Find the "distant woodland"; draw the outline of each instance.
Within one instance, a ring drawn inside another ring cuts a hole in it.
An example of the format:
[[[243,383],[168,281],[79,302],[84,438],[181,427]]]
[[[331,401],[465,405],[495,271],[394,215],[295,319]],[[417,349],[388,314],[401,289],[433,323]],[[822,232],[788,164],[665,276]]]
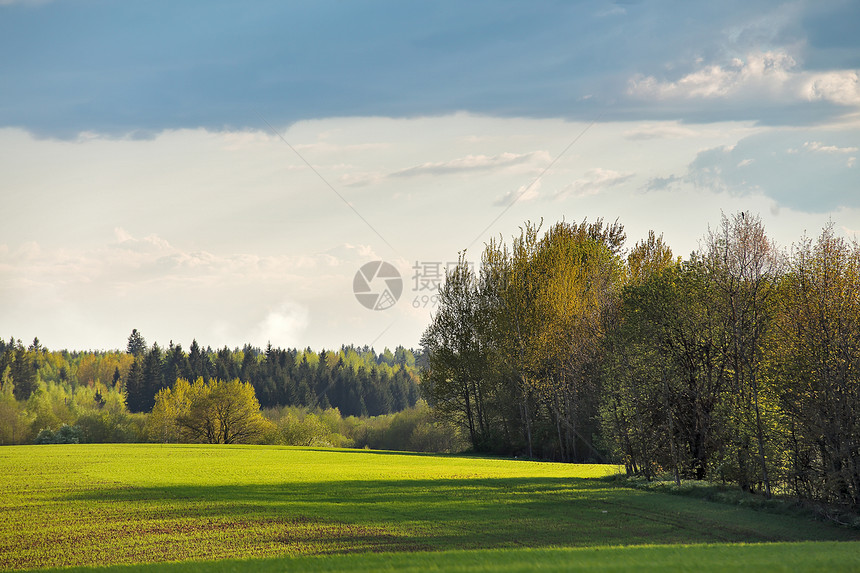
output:
[[[128,338],[126,351],[89,352],[49,351],[36,339],[26,346],[19,340],[0,341],[0,444],[61,441],[98,442],[155,441],[284,443],[289,445],[362,446],[443,451],[460,446],[451,429],[433,422],[425,404],[419,402],[418,369],[413,351],[400,347],[378,353],[371,349],[348,346],[332,351],[295,350],[271,347],[211,350],[193,341],[187,352],[178,343],[162,348],[156,343],[148,345],[141,333],[134,329]],[[230,388],[232,402],[245,396],[244,408],[264,415],[253,422],[250,435],[199,430],[199,422],[225,421],[213,396]],[[389,426],[399,427],[401,436],[391,432]],[[179,404],[178,389],[187,388]]]

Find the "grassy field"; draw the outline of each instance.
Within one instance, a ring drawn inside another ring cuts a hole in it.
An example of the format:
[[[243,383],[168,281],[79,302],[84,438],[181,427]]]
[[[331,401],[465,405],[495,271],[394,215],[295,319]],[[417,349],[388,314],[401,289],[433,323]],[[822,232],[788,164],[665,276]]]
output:
[[[708,565],[716,570],[754,564],[769,565],[771,570],[860,570],[860,533],[802,519],[619,486],[600,477],[615,471],[612,467],[381,452],[244,446],[142,445],[73,445],[0,447],[0,567],[7,569],[157,563],[168,561],[228,560],[207,564],[174,564],[168,570],[236,571],[293,569],[319,571],[430,569],[471,571],[594,568],[677,570]]]

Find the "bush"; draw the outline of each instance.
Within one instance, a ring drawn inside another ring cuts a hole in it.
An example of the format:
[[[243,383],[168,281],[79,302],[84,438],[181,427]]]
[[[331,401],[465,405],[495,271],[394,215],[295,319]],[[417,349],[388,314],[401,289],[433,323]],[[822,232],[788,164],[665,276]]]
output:
[[[435,420],[429,407],[421,401],[417,406],[394,414],[358,418],[353,416],[342,418],[339,410],[335,408],[312,412],[295,407],[274,408],[265,411],[265,415],[274,428],[265,438],[265,443],[300,446],[333,447],[347,447],[440,453],[462,452],[468,447],[459,430],[452,425]]]
[[[266,415],[276,428],[267,438],[267,443],[298,446],[335,447],[352,447],[352,441],[342,434],[343,420],[338,409],[330,408],[317,413],[310,413],[294,407],[283,407],[285,408],[267,410]]]
[[[77,444],[81,442],[82,432],[78,426],[71,426],[64,424],[55,432],[48,428],[42,429],[37,436],[34,443],[39,445],[46,444]]]
[[[468,444],[456,427],[448,423],[437,421],[434,417],[431,409],[423,402],[419,402],[416,407],[392,414],[361,420],[355,425],[353,437],[356,447],[404,451],[414,451],[434,453],[453,453],[467,450]]]

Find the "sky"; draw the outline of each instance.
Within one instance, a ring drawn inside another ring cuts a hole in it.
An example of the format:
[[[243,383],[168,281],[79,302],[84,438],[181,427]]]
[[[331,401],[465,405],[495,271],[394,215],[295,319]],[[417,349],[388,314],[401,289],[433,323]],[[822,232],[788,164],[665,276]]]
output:
[[[484,243],[494,237],[510,242],[525,222],[619,220],[632,246],[654,229],[681,256],[688,256],[723,215],[745,210],[760,216],[771,239],[785,249],[832,221],[838,233],[853,241],[860,229],[860,1],[843,0],[681,2],[333,1],[303,2],[0,0],[0,336],[39,341],[50,349],[123,349],[131,329],[138,329],[149,343],[236,347],[245,345],[330,349],[346,345],[417,348],[435,307],[434,289],[459,254],[478,265]]]

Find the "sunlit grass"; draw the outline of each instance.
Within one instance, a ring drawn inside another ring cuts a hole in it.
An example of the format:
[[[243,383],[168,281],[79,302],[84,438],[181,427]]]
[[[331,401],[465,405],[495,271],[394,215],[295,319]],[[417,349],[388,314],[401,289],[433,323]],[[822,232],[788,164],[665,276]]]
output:
[[[195,562],[101,568],[97,570],[121,573],[185,572],[224,573],[251,571],[257,573],[292,571],[343,573],[375,571],[395,571],[403,573],[423,573],[427,571],[478,572],[583,571],[618,572],[702,572],[719,571],[798,572],[857,571],[860,567],[860,544],[832,542],[799,542],[793,543],[642,546],[584,548],[493,549],[408,553],[367,553],[343,555],[285,557],[239,561]],[[67,571],[88,571],[92,569],[72,569]]]
[[[750,542],[858,539],[857,532],[789,516],[780,516],[693,499],[620,487],[602,477],[618,472],[615,466],[556,464],[525,461],[348,450],[322,450],[252,446],[72,445],[0,448],[2,523],[0,527],[0,568],[24,568],[377,552],[419,554],[414,559],[430,559],[440,551]],[[560,557],[550,551],[545,558],[552,562]]]

